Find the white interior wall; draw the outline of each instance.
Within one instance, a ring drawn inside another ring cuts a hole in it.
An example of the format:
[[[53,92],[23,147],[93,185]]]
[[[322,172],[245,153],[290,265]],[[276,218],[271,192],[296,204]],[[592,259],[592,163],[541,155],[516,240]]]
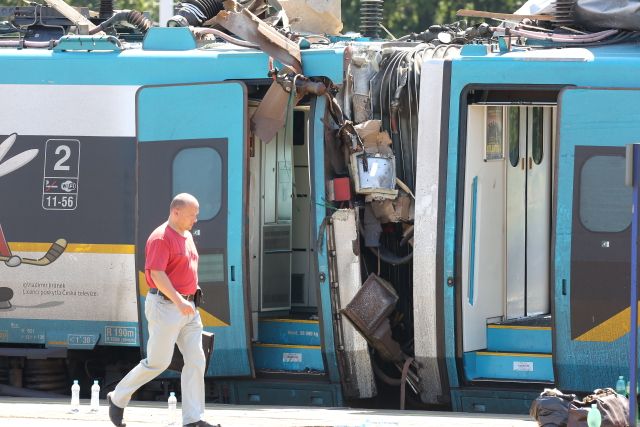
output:
[[[505,209],[504,184],[504,159],[485,161],[485,107],[473,105],[468,110],[466,160],[465,175],[462,255],[462,297],[463,331],[463,352],[472,351],[486,348],[486,320],[503,315],[505,292],[504,264],[505,240],[504,213]],[[471,222],[472,182],[477,176],[476,221],[474,248],[475,256],[473,268],[470,264],[471,244]],[[469,285],[473,286],[472,293]]]

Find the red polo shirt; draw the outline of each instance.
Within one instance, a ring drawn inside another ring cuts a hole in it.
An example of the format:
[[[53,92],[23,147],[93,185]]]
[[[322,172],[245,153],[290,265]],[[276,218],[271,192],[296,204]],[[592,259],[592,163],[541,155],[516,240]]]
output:
[[[150,275],[150,270],[165,271],[177,293],[188,295],[194,294],[197,288],[198,280],[197,270],[198,266],[198,253],[190,231],[183,237],[165,222],[153,231],[148,239],[145,252],[146,256],[145,269],[146,280],[150,287],[157,288]]]

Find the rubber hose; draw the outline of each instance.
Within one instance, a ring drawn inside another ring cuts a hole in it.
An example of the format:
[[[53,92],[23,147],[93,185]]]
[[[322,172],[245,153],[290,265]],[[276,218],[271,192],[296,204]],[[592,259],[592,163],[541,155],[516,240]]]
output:
[[[200,26],[205,22],[216,16],[220,11],[224,9],[222,2],[217,0],[186,0],[178,5],[179,7],[176,15],[169,20],[167,25],[171,27]]]
[[[141,13],[135,10],[124,10],[118,12],[108,19],[90,31],[89,34],[95,34],[108,28],[118,22],[127,22],[135,26],[140,32],[145,33],[152,27],[152,22]]]
[[[379,256],[381,260],[388,264],[394,265],[396,266],[405,264],[412,260],[413,256],[413,251],[408,254],[404,256],[400,257],[392,253],[387,249],[381,246],[377,248],[369,248],[373,253],[374,255]]]

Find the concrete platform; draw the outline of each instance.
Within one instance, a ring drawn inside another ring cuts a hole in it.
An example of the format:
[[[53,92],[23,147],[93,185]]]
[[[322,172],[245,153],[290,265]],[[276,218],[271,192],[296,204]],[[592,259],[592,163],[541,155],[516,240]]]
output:
[[[534,427],[538,424],[527,416],[415,411],[399,411],[341,408],[329,408],[219,405],[206,405],[206,420],[212,423],[219,423],[224,427],[300,427],[304,426],[385,427],[407,426],[424,427],[472,427],[476,426],[507,427]],[[89,402],[82,400],[79,413],[70,413],[69,402],[65,400],[45,400],[4,397],[0,396],[0,427],[33,427],[37,426],[58,427],[75,427],[86,426],[107,427],[112,426],[108,418],[106,401],[101,402],[100,410],[96,413],[89,413]],[[133,402],[125,411],[125,421],[128,427],[168,426],[166,405],[156,402]]]

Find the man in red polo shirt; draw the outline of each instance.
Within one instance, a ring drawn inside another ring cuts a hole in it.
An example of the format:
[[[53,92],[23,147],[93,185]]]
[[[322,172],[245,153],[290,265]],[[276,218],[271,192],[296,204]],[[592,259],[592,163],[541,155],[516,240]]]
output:
[[[176,195],[171,203],[168,221],[161,225],[152,232],[146,244],[145,276],[150,288],[145,303],[145,315],[148,321],[149,339],[147,345],[147,358],[143,360],[122,379],[113,392],[108,394],[110,420],[117,426],[125,426],[122,422],[124,410],[135,391],[164,371],[169,366],[176,342],[184,358],[184,365],[181,377],[182,405],[182,417],[184,426],[203,427],[213,427],[203,419],[205,410],[204,386],[205,357],[201,345],[202,321],[193,301],[198,285],[198,254],[190,230],[197,221],[199,205],[195,197],[186,193]]]

